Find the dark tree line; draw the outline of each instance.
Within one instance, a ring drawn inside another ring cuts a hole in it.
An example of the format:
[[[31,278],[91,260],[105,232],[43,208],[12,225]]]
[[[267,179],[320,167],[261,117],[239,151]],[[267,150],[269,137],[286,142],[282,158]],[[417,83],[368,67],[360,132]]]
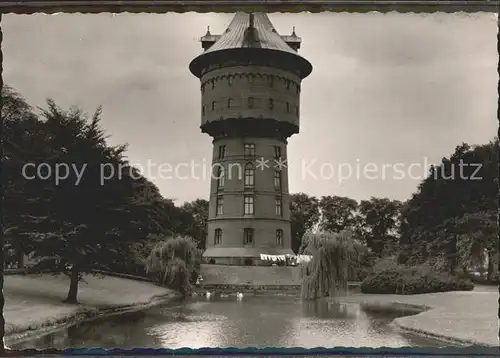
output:
[[[430,262],[436,270],[448,272],[452,274],[482,267],[486,261],[487,280],[491,281],[497,269],[499,258],[499,251],[497,237],[497,204],[496,199],[498,180],[497,173],[498,138],[486,144],[473,146],[463,143],[457,147],[452,155],[447,158],[443,158],[441,163],[432,167],[411,198],[405,202],[383,198],[374,198],[358,202],[350,198],[334,196],[324,196],[319,199],[302,194],[293,195],[292,206],[292,238],[294,249],[300,247],[303,234],[315,228],[329,232],[337,233],[348,230],[354,233],[354,237],[368,247],[376,257],[396,256],[400,264],[413,265]]]

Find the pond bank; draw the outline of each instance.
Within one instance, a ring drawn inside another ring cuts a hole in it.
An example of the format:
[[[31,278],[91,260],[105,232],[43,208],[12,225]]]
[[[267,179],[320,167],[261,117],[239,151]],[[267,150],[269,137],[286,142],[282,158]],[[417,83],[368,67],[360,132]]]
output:
[[[226,294],[235,294],[239,292],[246,294],[265,295],[293,295],[300,296],[301,292],[301,285],[262,285],[240,284],[205,284],[205,283],[196,288],[196,292],[200,294],[207,292],[214,292]],[[348,290],[353,293],[360,291],[360,283],[356,282],[348,282]]]
[[[336,299],[336,301],[358,303],[364,306],[369,310],[378,310],[405,309],[411,311],[414,315],[396,318],[392,324],[406,332],[423,335],[444,341],[468,345],[498,346],[498,291],[488,290],[483,290],[479,287],[473,291],[463,291],[410,295],[357,294]]]
[[[140,310],[178,297],[178,292],[160,287],[150,283],[121,278],[105,276],[99,277],[88,275],[84,276],[84,282],[80,282],[78,295],[79,305],[63,303],[69,288],[69,278],[63,275],[55,276],[45,274],[43,275],[11,275],[5,276],[4,290],[5,300],[4,314],[6,323],[5,328],[6,333],[5,337],[7,345],[13,343],[48,333],[66,326],[72,325],[78,322],[96,318]]]

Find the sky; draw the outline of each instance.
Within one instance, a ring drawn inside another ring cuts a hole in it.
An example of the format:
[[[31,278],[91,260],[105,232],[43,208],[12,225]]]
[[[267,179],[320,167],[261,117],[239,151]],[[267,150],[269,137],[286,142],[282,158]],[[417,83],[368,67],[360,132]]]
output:
[[[362,200],[374,196],[402,200],[408,199],[425,176],[427,167],[450,155],[459,143],[483,144],[494,138],[497,128],[497,56],[496,42],[497,24],[493,15],[486,13],[468,14],[326,13],[270,14],[270,18],[278,32],[283,35],[290,34],[294,25],[303,42],[299,53],[313,64],[313,73],[302,82],[300,132],[288,140],[288,164],[290,193],[303,192],[314,196],[337,195]],[[202,52],[199,38],[205,34],[208,26],[215,35],[224,31],[233,15],[212,13],[160,14],[104,14],[6,15],[2,17],[5,83],[15,88],[33,107],[44,107],[47,98],[53,98],[60,107],[79,106],[91,114],[99,104],[103,106],[102,125],[110,135],[109,144],[129,143],[128,158],[134,164],[139,164],[165,197],[181,202],[209,197],[209,178],[202,169],[211,163],[212,139],[200,131],[201,117],[199,80],[189,72],[188,66],[191,60]],[[161,171],[161,165],[178,168],[177,176]]]

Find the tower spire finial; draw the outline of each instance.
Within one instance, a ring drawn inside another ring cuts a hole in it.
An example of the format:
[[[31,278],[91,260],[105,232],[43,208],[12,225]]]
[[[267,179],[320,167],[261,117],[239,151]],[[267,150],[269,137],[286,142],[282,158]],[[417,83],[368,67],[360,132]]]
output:
[[[295,30],[295,26],[293,26],[292,36],[296,36]]]
[[[210,27],[208,24],[207,29],[207,35],[210,35]]]

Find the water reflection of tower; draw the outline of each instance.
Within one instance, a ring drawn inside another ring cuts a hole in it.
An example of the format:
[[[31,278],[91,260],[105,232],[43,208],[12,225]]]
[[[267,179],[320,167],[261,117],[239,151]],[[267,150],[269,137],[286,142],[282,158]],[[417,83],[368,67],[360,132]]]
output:
[[[191,72],[200,79],[202,96],[202,131],[213,137],[213,155],[214,177],[211,182],[207,243],[204,257],[211,262],[238,265],[261,264],[260,254],[292,254],[290,221],[287,158],[287,139],[292,135],[299,132],[299,110],[301,81],[311,73],[312,65],[297,53],[301,43],[294,30],[291,36],[280,36],[265,13],[247,13],[238,12],[222,35],[212,35],[209,30],[201,40],[204,52],[193,60],[190,65]]]

